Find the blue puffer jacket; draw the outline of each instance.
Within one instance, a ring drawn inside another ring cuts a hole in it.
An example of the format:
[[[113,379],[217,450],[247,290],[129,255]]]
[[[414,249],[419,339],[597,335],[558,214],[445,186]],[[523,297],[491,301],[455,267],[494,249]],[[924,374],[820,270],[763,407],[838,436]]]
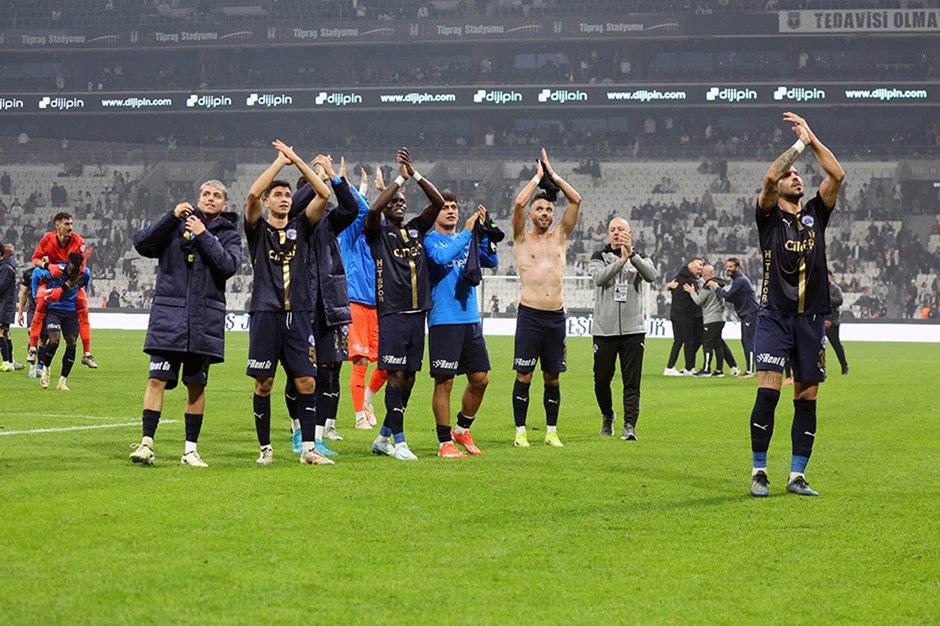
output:
[[[17,273],[14,255],[0,259],[0,323],[12,324],[14,321],[20,289],[17,279]]]
[[[142,256],[159,259],[157,275],[144,351],[149,354],[168,352],[192,354],[209,357],[211,364],[224,361],[224,334],[226,309],[225,286],[227,279],[234,275],[241,263],[241,240],[236,227],[237,219],[235,213],[222,213],[220,217],[206,224],[206,231],[191,239],[184,237],[185,224],[170,211],[134,236],[134,247]],[[204,219],[198,208],[194,214]]]

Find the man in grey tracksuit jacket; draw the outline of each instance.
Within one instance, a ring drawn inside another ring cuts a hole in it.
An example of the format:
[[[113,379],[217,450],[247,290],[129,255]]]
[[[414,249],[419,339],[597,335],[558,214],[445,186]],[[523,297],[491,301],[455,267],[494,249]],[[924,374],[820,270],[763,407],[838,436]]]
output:
[[[716,282],[714,266],[710,265],[704,265],[702,271],[702,276],[705,283],[699,290],[688,284],[683,286],[684,290],[689,293],[694,303],[702,309],[704,330],[703,342],[705,358],[703,367],[697,376],[705,376],[722,377],[725,359],[733,369],[737,366],[729,348],[722,338],[722,334],[725,323],[725,305],[723,299],[719,297],[712,285]],[[712,373],[713,355],[715,368]]]
[[[615,370],[616,360],[619,354],[623,388],[624,423],[621,440],[636,440],[635,427],[639,414],[640,390],[645,334],[645,325],[640,306],[640,281],[653,282],[658,274],[651,260],[640,256],[633,248],[631,230],[625,219],[617,217],[611,221],[608,230],[610,243],[605,248],[594,253],[589,264],[589,270],[595,284],[593,321],[595,394],[602,416],[601,436],[612,436],[615,418],[610,387]]]

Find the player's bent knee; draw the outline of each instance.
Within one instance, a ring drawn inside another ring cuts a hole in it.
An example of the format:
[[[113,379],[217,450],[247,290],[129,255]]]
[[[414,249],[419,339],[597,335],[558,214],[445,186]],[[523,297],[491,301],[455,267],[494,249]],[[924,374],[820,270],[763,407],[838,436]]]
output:
[[[530,384],[532,379],[532,372],[521,373],[523,372],[516,372],[516,381],[525,384]]]
[[[272,390],[274,379],[273,377],[259,377],[255,379],[255,394],[262,396],[269,396]]]
[[[309,377],[295,378],[295,386],[299,394],[310,394],[314,393],[315,387],[315,378],[307,376]]]

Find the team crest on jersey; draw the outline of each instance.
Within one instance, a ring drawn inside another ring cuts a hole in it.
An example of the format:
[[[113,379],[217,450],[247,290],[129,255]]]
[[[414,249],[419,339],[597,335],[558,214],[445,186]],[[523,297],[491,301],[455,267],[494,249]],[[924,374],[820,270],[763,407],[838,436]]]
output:
[[[287,239],[290,240],[296,240],[297,236],[297,231],[294,229],[288,229],[285,234]]]
[[[409,229],[408,233],[410,237],[415,238],[416,238],[420,235],[416,229]]]
[[[801,218],[801,222],[804,226],[808,228],[812,228],[814,224],[814,219],[811,215],[806,215]]]
[[[315,340],[313,335],[312,334],[308,336],[308,343],[310,346],[314,346],[315,344]]]
[[[82,244],[80,247],[80,252],[84,253],[86,248],[85,244]]]
[[[344,336],[348,336],[349,332],[348,327],[347,325],[343,325],[341,328],[341,332]]]

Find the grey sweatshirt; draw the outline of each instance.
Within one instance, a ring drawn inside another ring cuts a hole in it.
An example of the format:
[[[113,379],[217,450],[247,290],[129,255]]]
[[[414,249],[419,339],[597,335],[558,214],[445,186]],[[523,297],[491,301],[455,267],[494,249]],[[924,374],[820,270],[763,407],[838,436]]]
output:
[[[703,317],[703,324],[707,324],[724,321],[724,302],[718,295],[715,290],[706,285],[696,292],[692,292],[690,295],[693,301],[702,309]]]
[[[652,283],[657,278],[658,274],[651,260],[635,254],[625,265],[621,265],[619,250],[615,252],[608,245],[602,250],[594,252],[588,266],[595,285],[594,294],[593,336],[614,336],[645,333],[645,326],[640,307],[640,280]],[[619,302],[615,300],[616,284],[626,285],[624,301]]]

